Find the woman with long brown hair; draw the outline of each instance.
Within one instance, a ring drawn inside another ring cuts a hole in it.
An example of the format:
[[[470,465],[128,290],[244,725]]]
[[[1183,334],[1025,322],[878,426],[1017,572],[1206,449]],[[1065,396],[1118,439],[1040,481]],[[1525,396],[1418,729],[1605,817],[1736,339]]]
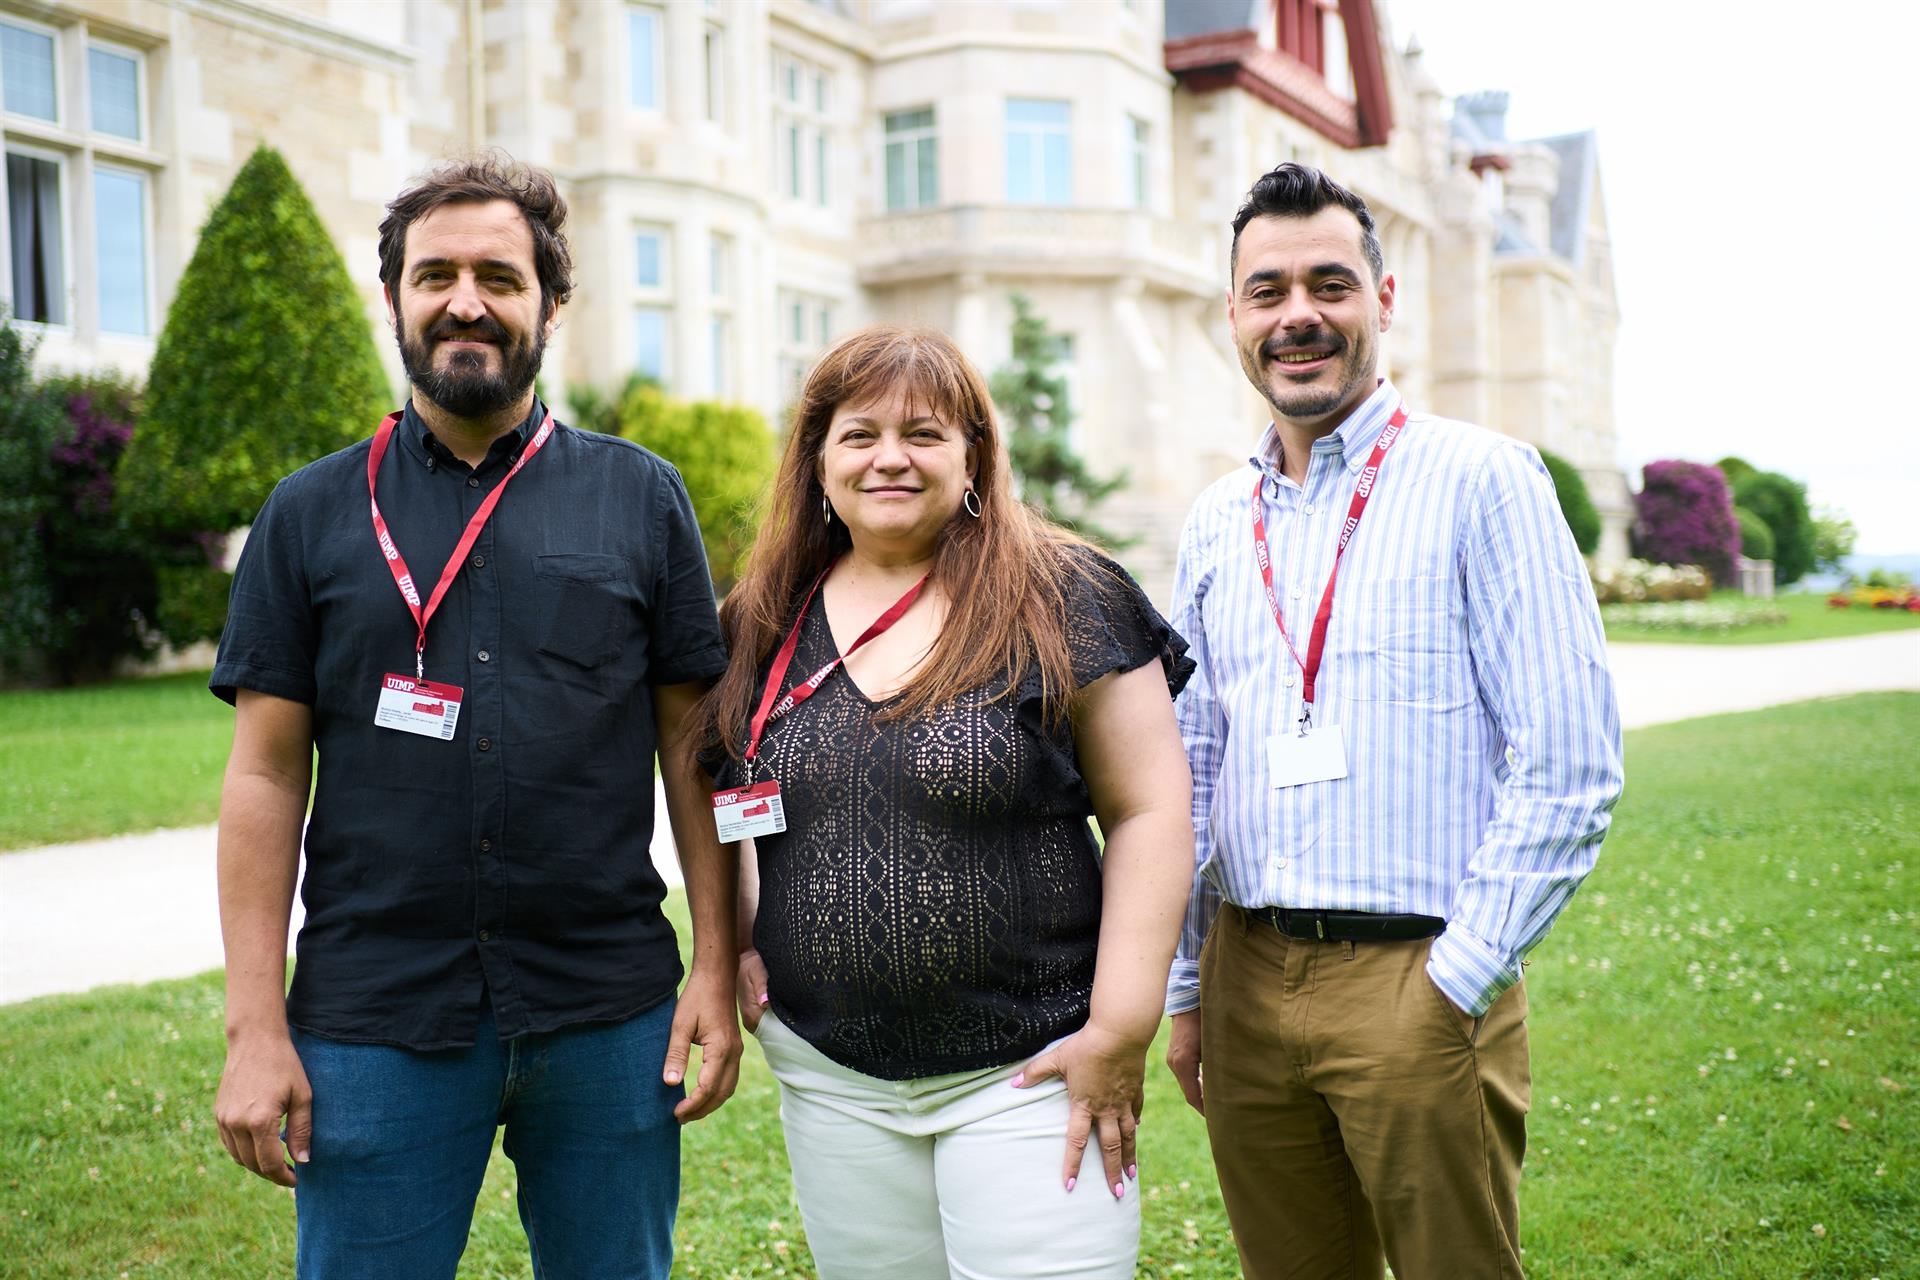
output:
[[[781,1085],[784,1129],[809,1242],[824,1279],[1133,1275],[1140,1223],[1133,1148],[1146,1050],[1157,1027],[1191,874],[1190,782],[1170,702],[1191,669],[1183,643],[1120,567],[1016,500],[985,383],[947,337],[931,332],[875,326],[837,343],[808,376],[747,572],[721,609],[733,664],[703,704],[705,744],[723,838],[744,836],[740,980],[743,1015]]]

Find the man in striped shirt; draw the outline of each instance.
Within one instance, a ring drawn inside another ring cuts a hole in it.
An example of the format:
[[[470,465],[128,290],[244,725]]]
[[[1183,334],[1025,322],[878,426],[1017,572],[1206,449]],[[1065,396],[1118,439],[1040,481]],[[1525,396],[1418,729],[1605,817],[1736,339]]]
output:
[[[1166,1006],[1174,1019],[1168,1063],[1207,1126],[1246,1276],[1380,1277],[1388,1260],[1401,1280],[1520,1276],[1517,1195],[1530,1087],[1522,963],[1592,867],[1622,784],[1618,721],[1595,599],[1536,450],[1483,428],[1410,411],[1377,371],[1380,335],[1390,329],[1396,295],[1366,203],[1315,169],[1287,163],[1259,179],[1235,219],[1228,315],[1244,371],[1275,414],[1248,466],[1217,482],[1197,502],[1181,538],[1174,619],[1199,667],[1177,707],[1193,773],[1198,874]]]

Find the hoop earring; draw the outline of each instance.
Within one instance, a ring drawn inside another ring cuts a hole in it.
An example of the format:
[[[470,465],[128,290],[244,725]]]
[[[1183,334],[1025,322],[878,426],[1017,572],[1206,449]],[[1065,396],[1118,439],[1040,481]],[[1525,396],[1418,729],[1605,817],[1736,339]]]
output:
[[[970,485],[963,495],[963,506],[969,515],[976,519],[980,519],[983,514],[983,508],[980,500],[974,489]]]
[[[827,496],[823,493],[821,501],[821,507],[823,522],[826,525],[831,526],[833,519],[833,509]]]

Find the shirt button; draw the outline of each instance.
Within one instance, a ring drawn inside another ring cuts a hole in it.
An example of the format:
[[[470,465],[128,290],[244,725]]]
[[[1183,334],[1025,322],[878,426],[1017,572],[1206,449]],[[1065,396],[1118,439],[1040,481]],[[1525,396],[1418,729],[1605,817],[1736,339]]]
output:
[[[483,929],[479,931],[477,936],[479,941],[484,942],[489,940],[491,935],[488,930]]]
[[[490,650],[482,649],[475,654],[478,661],[485,663],[490,661]]]
[[[1285,869],[1289,864],[1289,860],[1285,858],[1280,858],[1277,862],[1278,868]]]
[[[1291,688],[1295,682],[1295,676],[1290,673],[1283,676],[1283,687]]]
[[[480,481],[477,476],[469,476],[466,482],[469,487],[479,488]]]
[[[1306,513],[1310,515],[1316,513],[1316,504],[1310,502],[1306,504],[1304,509]]]
[[[1302,589],[1296,588],[1290,592],[1290,597],[1295,600],[1302,599]]]
[[[482,852],[489,852],[492,847],[491,839],[484,838],[479,841],[479,847]]]
[[[477,744],[479,750],[483,752],[489,751],[491,744],[489,739],[485,738],[480,738]]]
[[[472,559],[472,566],[477,569],[485,567],[485,557],[481,555],[475,555]]]

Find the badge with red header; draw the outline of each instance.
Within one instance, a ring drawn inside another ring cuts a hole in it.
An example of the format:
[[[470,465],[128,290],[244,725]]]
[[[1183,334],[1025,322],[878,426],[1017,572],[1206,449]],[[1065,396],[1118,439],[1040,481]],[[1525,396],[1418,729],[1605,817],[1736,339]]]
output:
[[[782,832],[786,829],[783,806],[778,783],[771,779],[746,788],[712,793],[714,814],[719,840],[723,843]]]
[[[379,694],[375,718],[376,726],[444,740],[453,739],[464,692],[462,687],[432,682],[400,674],[385,674]]]

